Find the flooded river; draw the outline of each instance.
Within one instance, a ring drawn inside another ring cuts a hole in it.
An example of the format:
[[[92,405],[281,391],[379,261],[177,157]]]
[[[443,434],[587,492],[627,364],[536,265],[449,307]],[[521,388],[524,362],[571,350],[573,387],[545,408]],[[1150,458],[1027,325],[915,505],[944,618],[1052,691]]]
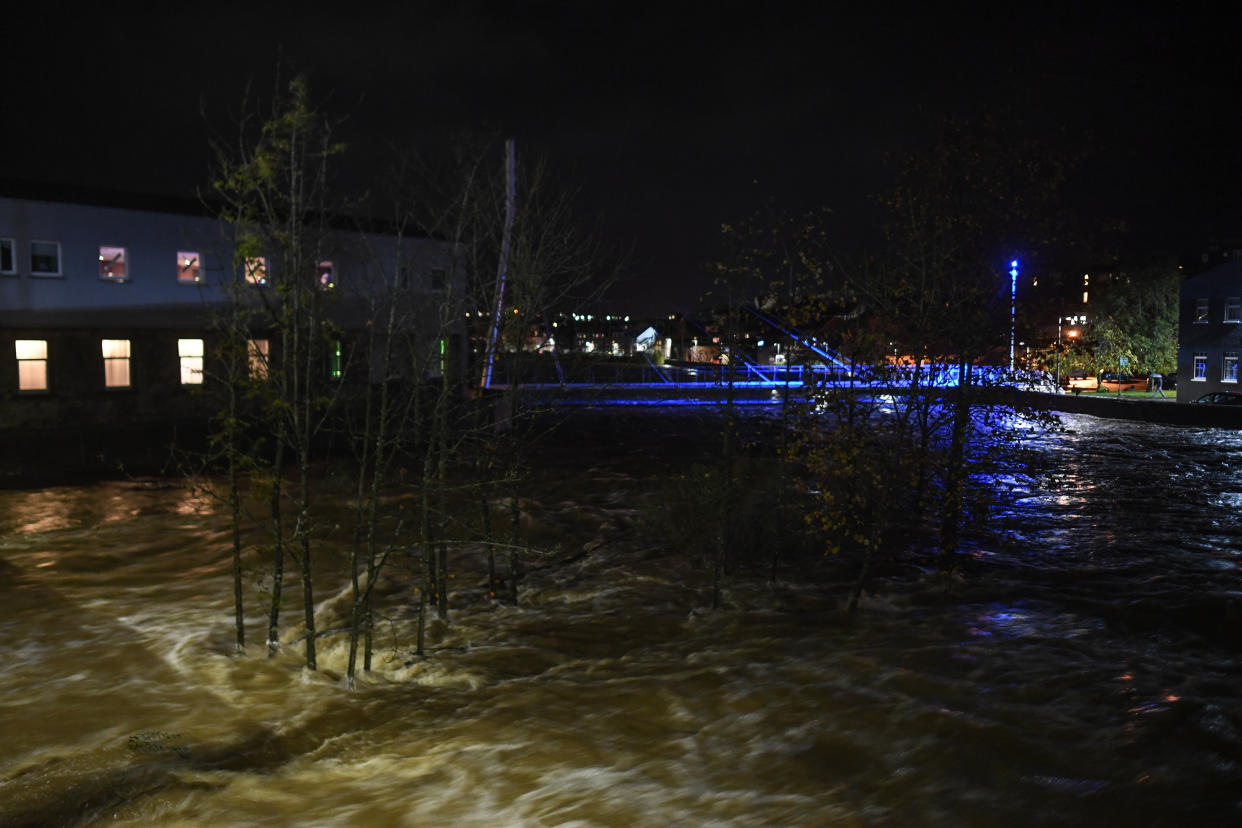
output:
[[[1039,470],[1013,468],[998,520],[1008,530],[1005,541],[976,549],[967,576],[946,580],[930,571],[880,579],[856,622],[842,620],[844,584],[733,582],[723,610],[707,611],[707,572],[650,550],[633,530],[645,469],[660,466],[661,448],[634,449],[623,463],[585,456],[581,469],[556,469],[526,503],[531,538],[560,549],[531,568],[517,607],[489,602],[478,550],[457,553],[451,624],[433,626],[431,659],[414,660],[400,623],[381,624],[376,670],[352,691],[344,688],[345,641],[323,639],[317,674],[305,673],[292,629],[280,657],[268,660],[259,642],[242,658],[232,654],[229,539],[222,509],[188,488],[137,481],[0,493],[0,825],[684,826],[1242,825],[1242,433],[1070,417],[1068,432],[1043,438]],[[321,629],[339,625],[344,598],[324,584]],[[248,641],[262,642],[255,575]],[[345,547],[328,526],[327,558]]]

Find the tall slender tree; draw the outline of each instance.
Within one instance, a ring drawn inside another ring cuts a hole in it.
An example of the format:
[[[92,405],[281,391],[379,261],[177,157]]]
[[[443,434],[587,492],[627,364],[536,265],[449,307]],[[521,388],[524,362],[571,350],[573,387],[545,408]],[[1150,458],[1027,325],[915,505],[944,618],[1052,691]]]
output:
[[[327,223],[333,204],[328,190],[331,161],[344,150],[333,138],[333,122],[313,106],[305,78],[298,76],[275,95],[269,113],[261,120],[249,113],[242,122],[236,147],[217,143],[217,172],[211,189],[221,206],[221,217],[232,234],[235,274],[263,308],[262,328],[275,337],[266,353],[253,339],[249,343],[251,373],[263,379],[263,415],[273,434],[270,471],[272,532],[274,537],[273,590],[269,627],[269,648],[275,648],[286,553],[299,570],[304,608],[306,666],[316,670],[311,460],[313,441],[324,421],[328,400],[323,394],[321,369],[325,354],[323,306],[328,297],[319,280],[320,263],[332,259],[332,240]],[[291,528],[284,510],[286,450],[292,455],[296,480],[292,494],[293,511]]]

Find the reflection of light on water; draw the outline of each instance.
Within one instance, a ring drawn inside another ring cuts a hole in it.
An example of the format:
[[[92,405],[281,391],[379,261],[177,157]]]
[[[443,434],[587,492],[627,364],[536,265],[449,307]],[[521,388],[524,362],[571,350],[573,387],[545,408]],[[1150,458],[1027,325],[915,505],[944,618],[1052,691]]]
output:
[[[14,525],[13,533],[38,533],[56,531],[70,528],[76,524],[70,517],[70,507],[69,490],[61,489],[46,489],[24,493],[7,505],[8,518]]]
[[[1213,505],[1223,506],[1228,509],[1242,509],[1242,492],[1221,492],[1214,498]]]
[[[971,628],[971,634],[976,636],[985,637],[996,635],[1007,637],[1021,637],[1031,635],[1034,631],[1029,615],[1012,608],[1001,608],[989,613],[981,614],[976,620],[976,626]]]
[[[993,638],[1002,639],[1044,637],[1059,639],[1078,638],[1096,631],[1101,627],[1098,619],[1085,618],[1076,614],[1014,605],[1000,605],[991,607],[972,618],[968,627],[970,635],[976,638]]]
[[[212,499],[206,491],[188,487],[181,490],[181,497],[172,504],[173,511],[177,514],[188,516],[201,516],[212,512]]]

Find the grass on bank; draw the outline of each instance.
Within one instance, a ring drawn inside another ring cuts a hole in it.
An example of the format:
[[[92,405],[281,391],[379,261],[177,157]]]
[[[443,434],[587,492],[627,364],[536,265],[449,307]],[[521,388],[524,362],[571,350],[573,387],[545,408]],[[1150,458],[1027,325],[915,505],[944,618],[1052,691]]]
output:
[[[1136,400],[1150,400],[1175,402],[1176,398],[1176,391],[1165,389],[1165,397],[1161,398],[1158,394],[1153,396],[1151,392],[1146,390],[1128,390],[1122,391],[1119,396],[1115,389],[1111,390],[1104,388],[1098,391],[1091,389],[1082,389],[1079,395],[1101,398],[1116,398]]]

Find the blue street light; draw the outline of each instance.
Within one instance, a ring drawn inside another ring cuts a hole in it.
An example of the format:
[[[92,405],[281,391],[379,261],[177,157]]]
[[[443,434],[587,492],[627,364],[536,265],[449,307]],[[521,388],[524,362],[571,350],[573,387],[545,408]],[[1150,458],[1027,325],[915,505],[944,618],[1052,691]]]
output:
[[[1016,314],[1016,292],[1017,280],[1019,271],[1018,266],[1018,261],[1016,258],[1011,260],[1009,273],[1011,277],[1011,325],[1009,355],[1009,368],[1012,373],[1014,368],[1015,348]]]

